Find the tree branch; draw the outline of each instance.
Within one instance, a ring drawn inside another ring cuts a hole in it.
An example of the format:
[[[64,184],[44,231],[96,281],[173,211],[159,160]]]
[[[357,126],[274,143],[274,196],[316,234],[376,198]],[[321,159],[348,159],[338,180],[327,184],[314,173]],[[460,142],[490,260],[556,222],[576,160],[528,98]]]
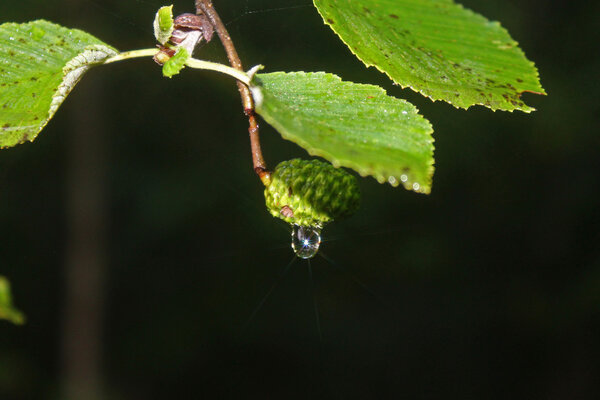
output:
[[[253,98],[249,86],[239,81],[237,83],[245,113],[248,117],[249,121],[249,132],[254,170],[266,186],[270,180],[270,173],[267,168],[262,153],[260,142],[259,127],[256,118]],[[195,0],[196,9],[196,13],[206,15],[213,25],[224,47],[231,66],[240,71],[244,71],[241,61],[231,38],[226,28],[214,7],[211,0]]]

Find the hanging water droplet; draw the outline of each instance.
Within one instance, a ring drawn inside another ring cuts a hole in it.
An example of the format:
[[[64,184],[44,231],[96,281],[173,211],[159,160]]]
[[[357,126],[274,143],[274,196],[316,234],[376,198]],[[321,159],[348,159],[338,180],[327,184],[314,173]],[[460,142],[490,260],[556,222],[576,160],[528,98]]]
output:
[[[298,226],[300,225],[294,225],[292,233],[292,247],[295,253],[299,258],[306,259],[314,257],[318,251],[321,243],[320,228]]]

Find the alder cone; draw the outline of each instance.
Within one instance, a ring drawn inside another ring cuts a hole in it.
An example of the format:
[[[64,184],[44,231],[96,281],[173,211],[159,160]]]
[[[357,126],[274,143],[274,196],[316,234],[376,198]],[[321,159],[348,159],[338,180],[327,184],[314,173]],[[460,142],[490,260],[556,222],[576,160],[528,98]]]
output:
[[[344,170],[334,167],[328,163],[317,160],[293,159],[279,163],[271,175],[271,181],[265,190],[265,199],[268,210],[275,217],[280,218],[291,224],[302,226],[320,227],[329,222],[349,216],[356,212],[360,204],[360,192],[356,178]]]

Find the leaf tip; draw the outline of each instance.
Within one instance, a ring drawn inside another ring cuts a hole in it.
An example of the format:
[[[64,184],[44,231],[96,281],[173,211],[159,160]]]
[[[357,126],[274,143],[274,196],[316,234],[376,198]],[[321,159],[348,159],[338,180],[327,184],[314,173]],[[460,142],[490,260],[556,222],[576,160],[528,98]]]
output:
[[[156,14],[155,19],[153,25],[155,38],[156,38],[158,42],[164,45],[170,38],[174,28],[174,22],[172,8],[173,10],[173,5],[161,7]]]

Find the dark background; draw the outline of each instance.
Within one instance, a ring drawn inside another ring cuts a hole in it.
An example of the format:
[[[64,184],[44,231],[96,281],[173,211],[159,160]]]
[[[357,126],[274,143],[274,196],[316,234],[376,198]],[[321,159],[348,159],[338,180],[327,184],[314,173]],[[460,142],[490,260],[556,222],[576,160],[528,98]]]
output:
[[[466,0],[461,2],[491,19],[500,20],[538,67],[548,97],[525,94],[526,101],[539,110],[532,114],[493,112],[478,106],[466,112],[401,89],[372,68],[367,70],[326,26],[308,0],[214,0],[247,66],[264,63],[269,71],[329,71],[353,81],[382,85],[390,94],[413,102],[435,127],[436,165],[432,195],[424,196],[362,178],[363,206],[354,217],[326,228],[322,250],[335,264],[317,256],[312,263],[314,279],[310,282],[305,261],[297,261],[251,320],[247,321],[292,257],[286,225],[266,214],[261,185],[252,170],[245,120],[233,80],[214,73],[188,70],[168,81],[148,58],[95,69],[86,76],[35,142],[0,152],[0,272],[12,281],[16,304],[29,318],[22,328],[0,321],[0,399],[104,398],[111,399],[231,398],[600,399],[600,214],[597,206],[600,187],[598,72],[599,2],[568,1]],[[0,2],[0,20],[21,22],[42,18],[87,31],[122,50],[153,47],[151,22],[162,1],[41,1]],[[306,153],[262,123],[264,155],[271,165]],[[225,61],[217,39],[199,51],[196,57]],[[175,1],[175,13],[193,11],[192,0]],[[312,300],[319,306],[321,340]]]

